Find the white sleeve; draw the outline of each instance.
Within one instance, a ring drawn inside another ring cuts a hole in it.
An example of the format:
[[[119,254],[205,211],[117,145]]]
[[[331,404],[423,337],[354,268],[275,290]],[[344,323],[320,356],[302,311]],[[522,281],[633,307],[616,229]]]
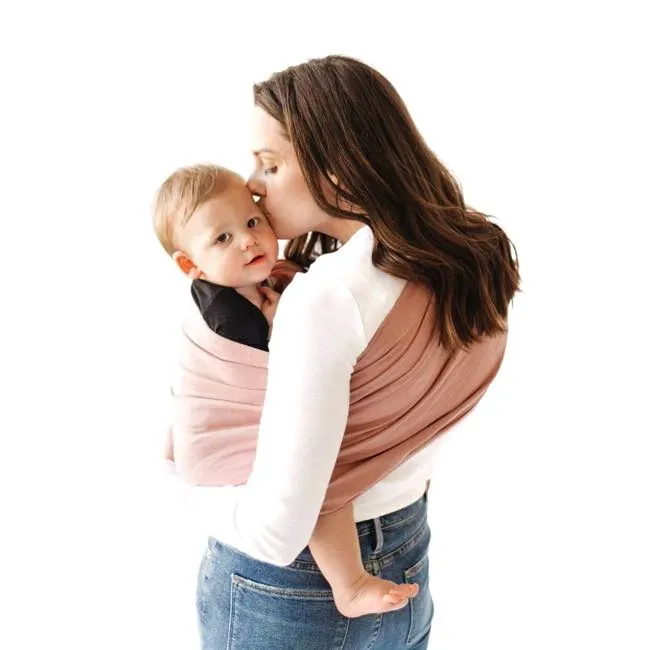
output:
[[[340,447],[348,417],[351,374],[358,357],[367,345],[358,306],[348,287],[340,281],[327,281],[320,275],[313,278],[298,275],[282,296],[277,309],[270,346],[267,388],[252,473],[246,486],[220,488],[186,486],[186,498],[191,509],[207,526],[206,533],[259,560],[278,565],[289,565],[308,543],[315,527]]]

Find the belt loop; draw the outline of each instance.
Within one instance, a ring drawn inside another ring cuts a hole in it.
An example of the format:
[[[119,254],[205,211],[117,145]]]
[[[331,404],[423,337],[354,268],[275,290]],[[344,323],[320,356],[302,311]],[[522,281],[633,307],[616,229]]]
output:
[[[373,554],[379,553],[383,547],[384,541],[383,531],[382,531],[380,518],[374,518],[373,520],[375,532],[375,536],[376,544]]]

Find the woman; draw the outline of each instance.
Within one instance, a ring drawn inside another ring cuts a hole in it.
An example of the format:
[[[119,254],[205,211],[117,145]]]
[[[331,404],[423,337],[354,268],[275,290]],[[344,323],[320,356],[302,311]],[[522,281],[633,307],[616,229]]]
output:
[[[210,528],[210,539],[200,569],[197,598],[203,648],[220,650],[374,648],[426,648],[433,612],[428,583],[426,488],[432,459],[429,438],[353,501],[362,558],[368,571],[395,582],[418,582],[419,594],[405,608],[387,615],[347,619],[337,613],[328,586],[306,548],[328,489],[350,413],[351,377],[357,362],[386,321],[407,286],[425,286],[434,306],[426,342],[437,361],[418,371],[433,386],[444,376],[436,401],[445,414],[445,404],[474,381],[473,368],[487,359],[491,365],[467,405],[435,430],[449,427],[477,402],[499,367],[504,348],[508,306],[519,285],[518,267],[508,237],[482,214],[465,206],[460,188],[426,145],[392,85],[372,68],[349,58],[332,56],[292,67],[255,86],[254,145],[256,169],[248,184],[268,215],[279,238],[290,239],[286,256],[310,268],[286,289],[276,311],[268,365],[268,381],[253,470],[246,485],[233,488],[190,488],[188,496]],[[407,310],[399,314],[405,327],[414,316]],[[375,426],[380,437],[384,422]]]

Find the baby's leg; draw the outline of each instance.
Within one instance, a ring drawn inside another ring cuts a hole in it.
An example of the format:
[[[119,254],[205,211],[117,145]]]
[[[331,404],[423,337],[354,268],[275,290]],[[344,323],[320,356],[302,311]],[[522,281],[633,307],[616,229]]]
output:
[[[350,618],[372,613],[382,613],[399,609],[407,604],[409,598],[414,597],[418,591],[418,585],[404,584],[400,585],[374,576],[366,572],[362,564],[360,548],[351,504],[338,511],[321,517],[318,521],[309,545],[312,554],[321,571],[331,586],[337,608],[342,614]]]

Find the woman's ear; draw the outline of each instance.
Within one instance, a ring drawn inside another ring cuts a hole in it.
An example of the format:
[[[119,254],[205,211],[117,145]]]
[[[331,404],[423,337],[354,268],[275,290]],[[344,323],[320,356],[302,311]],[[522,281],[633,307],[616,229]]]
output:
[[[350,202],[340,194],[348,192],[346,186],[340,182],[337,176],[333,172],[327,171],[326,173],[328,178],[336,188],[336,191],[329,185],[325,188],[327,197],[338,207],[350,212],[361,215],[366,214],[359,207]]]
[[[339,182],[337,176],[331,172],[327,172],[327,174],[329,178],[334,185],[338,186]]]
[[[201,271],[192,261],[192,260],[183,253],[179,251],[175,251],[172,255],[174,261],[180,270],[192,280],[198,279],[201,275]]]

